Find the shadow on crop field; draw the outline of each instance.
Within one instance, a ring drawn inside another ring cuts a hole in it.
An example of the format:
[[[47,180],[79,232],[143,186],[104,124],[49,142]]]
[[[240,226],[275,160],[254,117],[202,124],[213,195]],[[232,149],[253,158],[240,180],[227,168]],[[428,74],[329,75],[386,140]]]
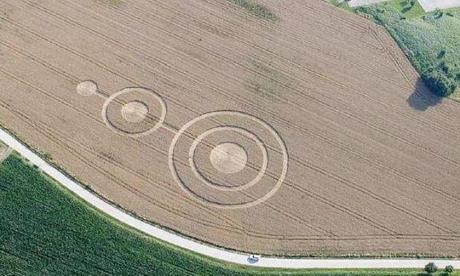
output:
[[[442,102],[442,98],[432,93],[425,85],[422,79],[418,79],[414,88],[414,90],[407,100],[409,105],[416,110],[421,111],[425,111],[429,108],[437,105]]]

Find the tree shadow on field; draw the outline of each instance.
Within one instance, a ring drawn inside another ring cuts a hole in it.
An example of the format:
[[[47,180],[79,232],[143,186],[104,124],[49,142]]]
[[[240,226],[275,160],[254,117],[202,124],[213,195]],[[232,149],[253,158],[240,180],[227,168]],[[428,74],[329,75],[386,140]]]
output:
[[[426,86],[421,78],[419,78],[416,83],[414,90],[407,100],[407,103],[414,109],[420,111],[425,111],[429,108],[437,105],[441,103],[443,98],[438,96],[431,92],[429,88]]]

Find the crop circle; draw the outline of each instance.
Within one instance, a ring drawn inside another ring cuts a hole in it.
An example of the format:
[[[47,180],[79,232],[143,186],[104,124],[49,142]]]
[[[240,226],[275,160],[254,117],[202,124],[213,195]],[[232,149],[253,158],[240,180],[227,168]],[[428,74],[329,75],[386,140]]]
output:
[[[277,132],[271,126],[255,116],[235,111],[217,111],[201,115],[183,126],[174,137],[169,150],[169,167],[174,179],[186,194],[205,205],[217,208],[228,209],[236,209],[252,207],[267,200],[275,194],[281,186],[286,176],[288,168],[288,153],[284,142]],[[211,181],[203,174],[219,175],[220,179],[231,182],[229,186]]]
[[[102,111],[102,117],[107,126],[113,131],[119,134],[134,137],[138,137],[151,134],[162,126],[165,119],[167,110],[166,105],[162,98],[153,91],[142,88],[126,88],[110,96],[104,103]]]
[[[97,93],[98,87],[96,83],[88,80],[89,81],[84,81],[78,84],[76,88],[77,93],[83,96],[89,96],[93,95]]]

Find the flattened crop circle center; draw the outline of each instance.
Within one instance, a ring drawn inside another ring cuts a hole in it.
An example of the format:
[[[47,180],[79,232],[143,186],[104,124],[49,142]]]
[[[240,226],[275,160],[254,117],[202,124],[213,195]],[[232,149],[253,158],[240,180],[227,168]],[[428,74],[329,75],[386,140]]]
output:
[[[246,152],[243,147],[237,144],[233,143],[222,143],[213,148],[210,154],[210,159],[211,163],[216,170],[223,173],[230,174],[239,172],[245,168],[247,161],[248,157]]]
[[[77,93],[83,96],[90,96],[96,94],[98,88],[96,83],[92,81],[84,81],[80,83],[79,83],[76,88]]]
[[[133,101],[128,103],[127,103],[122,106],[121,111],[123,118],[127,121],[133,123],[137,123],[143,121],[146,117],[149,111],[147,105],[139,101]]]

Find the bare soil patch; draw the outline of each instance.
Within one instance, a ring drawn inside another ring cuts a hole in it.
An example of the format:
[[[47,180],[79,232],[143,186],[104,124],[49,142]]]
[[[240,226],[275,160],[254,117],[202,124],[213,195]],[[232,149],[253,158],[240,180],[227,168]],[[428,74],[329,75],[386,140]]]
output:
[[[9,15],[0,22],[0,116],[2,123],[32,146],[48,151],[58,164],[109,199],[149,220],[199,240],[233,249],[279,255],[373,255],[406,254],[459,256],[460,249],[460,104],[433,98],[396,44],[383,29],[360,17],[337,9],[324,1],[291,1],[259,0],[259,4],[276,14],[277,20],[265,20],[226,0],[154,1],[135,0],[115,6],[92,0],[60,1],[2,0],[0,10],[9,10]],[[248,153],[244,168],[237,173],[224,174],[214,167],[210,159],[212,149],[223,143],[237,143]],[[143,121],[123,116],[123,104],[141,100],[148,105],[148,113],[130,108],[130,115],[146,114]],[[83,96],[76,91],[77,84],[90,79],[97,85],[98,96]],[[202,118],[185,129],[172,149],[172,143],[179,130],[197,118]],[[116,95],[102,113],[107,97]],[[184,185],[180,186],[171,169],[176,171]]]

